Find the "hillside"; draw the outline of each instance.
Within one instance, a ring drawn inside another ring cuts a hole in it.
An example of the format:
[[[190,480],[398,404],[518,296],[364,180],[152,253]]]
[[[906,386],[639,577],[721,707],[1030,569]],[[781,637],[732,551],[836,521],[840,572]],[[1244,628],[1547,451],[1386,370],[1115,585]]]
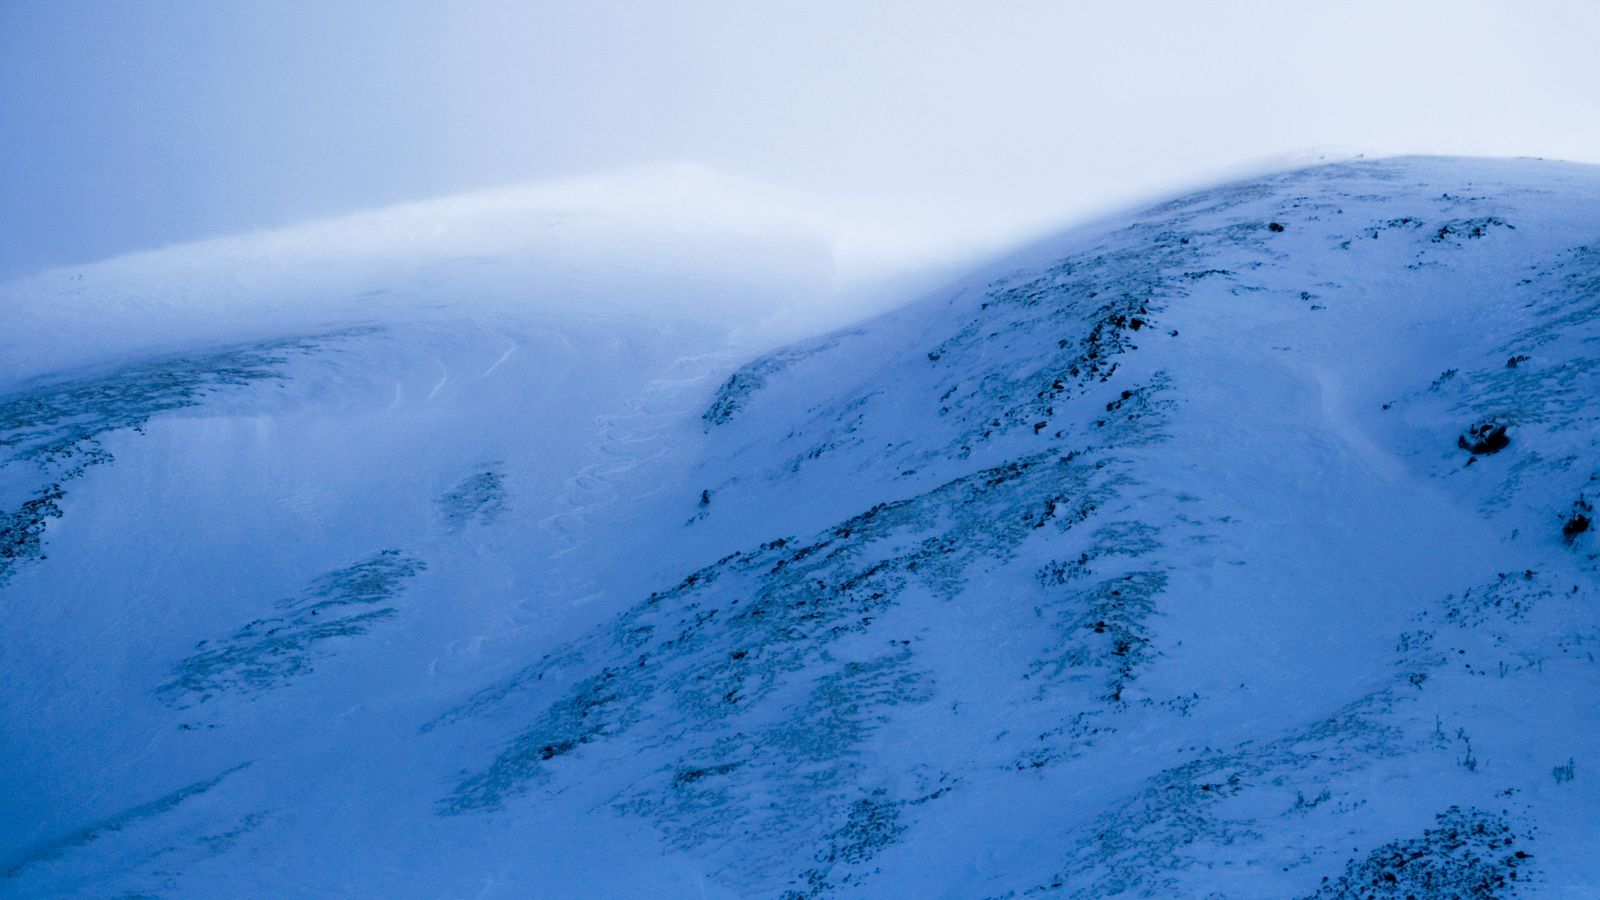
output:
[[[764,271],[802,271],[784,242],[710,314],[691,310],[694,279],[673,306],[521,305],[514,280],[464,292],[448,277],[399,316],[339,295],[359,316],[256,314],[252,337],[200,333],[122,356],[50,349],[14,371],[0,413],[0,797],[0,891],[14,896],[1208,896],[1577,896],[1600,893],[1600,785],[1592,771],[1600,721],[1600,584],[1592,506],[1600,492],[1600,169],[1544,162],[1401,159],[1327,165],[1216,187],[1055,236],[897,311],[757,355],[740,291]],[[75,323],[58,315],[39,340],[70,340]],[[648,301],[650,277],[626,285]]]

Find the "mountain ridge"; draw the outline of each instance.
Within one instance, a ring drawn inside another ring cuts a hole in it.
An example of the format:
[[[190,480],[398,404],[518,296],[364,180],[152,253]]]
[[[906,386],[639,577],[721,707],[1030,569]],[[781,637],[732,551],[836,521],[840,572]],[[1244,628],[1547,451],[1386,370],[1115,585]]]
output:
[[[1020,251],[952,290],[730,369],[727,354],[702,357],[603,446],[617,463],[567,487],[582,516],[554,519],[576,542],[544,545],[526,530],[554,508],[525,492],[540,464],[491,424],[448,453],[411,451],[439,494],[396,505],[391,524],[354,527],[342,560],[404,544],[420,563],[386,638],[345,641],[346,679],[219,698],[182,740],[274,727],[257,720],[264,703],[290,721],[327,720],[331,709],[437,653],[437,640],[461,632],[416,688],[396,689],[346,737],[315,738],[228,777],[212,801],[255,823],[238,840],[307,878],[279,888],[371,891],[405,871],[410,891],[456,893],[493,865],[488,894],[569,888],[597,872],[573,841],[530,850],[489,837],[496,829],[569,824],[639,851],[594,889],[800,896],[887,892],[953,896],[1338,896],[1355,893],[1487,896],[1592,889],[1595,790],[1583,776],[1582,735],[1593,733],[1595,550],[1584,528],[1596,476],[1592,339],[1600,324],[1600,173],[1566,165],[1413,158],[1336,164],[1241,181],[1152,205]],[[362,398],[354,426],[319,416],[316,390],[269,427],[239,398],[241,426],[305,429],[305,443],[261,445],[292,460],[346,448],[362,422],[428,446],[443,427],[516,408],[516,382],[473,397],[443,381],[382,413],[383,371],[426,385],[429,354],[491,359],[505,345],[435,327],[396,346],[341,350],[328,389]],[[219,851],[156,878],[146,862],[114,875],[64,854],[10,868],[12,884],[137,885],[180,893],[243,883]],[[421,527],[489,471],[495,514]],[[444,841],[425,876],[375,848],[371,821],[390,839]],[[369,790],[390,780],[337,758],[359,738],[411,785],[380,804]],[[342,875],[312,835],[342,834],[372,855],[359,875]],[[293,763],[315,759],[348,777],[325,801],[304,792]],[[373,494],[369,481],[319,480],[328,512]],[[148,826],[174,847],[192,846],[209,813]],[[45,588],[54,559],[31,566],[1,597]],[[504,618],[505,599],[544,580],[558,587]],[[216,772],[251,757],[247,742],[209,751]],[[194,452],[193,438],[171,433],[170,453]],[[568,564],[533,564],[541,545]],[[400,465],[385,491],[417,479]],[[265,800],[297,797],[287,814]]]

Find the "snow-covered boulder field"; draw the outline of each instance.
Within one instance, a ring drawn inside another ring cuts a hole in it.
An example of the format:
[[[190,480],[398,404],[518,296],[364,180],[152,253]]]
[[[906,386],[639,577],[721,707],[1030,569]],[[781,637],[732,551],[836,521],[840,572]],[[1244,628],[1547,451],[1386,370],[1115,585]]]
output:
[[[523,218],[393,256],[321,237],[188,248],[17,283],[0,292],[0,894],[7,896],[1530,897],[1600,896],[1600,295],[1600,169],[1555,163],[1416,158],[1333,164],[1221,186],[1062,233],[887,313],[790,344],[808,297],[843,297],[825,243],[791,229],[617,230]]]

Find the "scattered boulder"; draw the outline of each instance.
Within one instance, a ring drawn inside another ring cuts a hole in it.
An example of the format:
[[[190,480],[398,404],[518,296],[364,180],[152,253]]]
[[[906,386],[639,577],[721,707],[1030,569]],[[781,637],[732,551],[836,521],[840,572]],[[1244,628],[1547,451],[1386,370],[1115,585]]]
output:
[[[1485,421],[1472,426],[1458,438],[1458,447],[1468,451],[1475,456],[1494,454],[1508,446],[1510,442],[1506,426],[1489,421]]]
[[[1571,513],[1564,523],[1562,529],[1562,534],[1565,542],[1570,545],[1581,535],[1589,531],[1592,527],[1593,505],[1581,497],[1574,503]]]

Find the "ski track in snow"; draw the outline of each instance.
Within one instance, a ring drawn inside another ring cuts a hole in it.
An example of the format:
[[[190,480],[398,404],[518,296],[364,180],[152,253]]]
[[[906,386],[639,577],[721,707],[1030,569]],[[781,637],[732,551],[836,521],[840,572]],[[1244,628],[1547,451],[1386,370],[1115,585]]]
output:
[[[434,361],[438,366],[440,370],[440,377],[438,381],[431,389],[427,395],[424,402],[433,402],[441,390],[445,387],[449,380],[449,373],[448,368],[442,360],[436,358]]]
[[[441,666],[453,672],[476,671],[490,645],[517,641],[519,635],[541,634],[554,603],[569,607],[582,607],[608,596],[602,573],[594,568],[596,542],[606,538],[600,525],[619,516],[627,507],[665,489],[640,478],[656,463],[683,449],[673,435],[698,413],[708,386],[738,357],[737,351],[723,350],[680,357],[647,382],[640,392],[619,402],[619,410],[592,417],[596,440],[585,445],[591,459],[563,479],[555,498],[559,511],[538,519],[534,526],[541,532],[546,575],[538,595],[509,608],[493,631],[452,640],[426,667],[430,675],[441,671]],[[491,372],[515,352],[514,345],[491,368]]]
[[[538,525],[556,543],[548,558],[558,566],[570,555],[589,545],[598,535],[595,525],[601,513],[615,509],[617,504],[638,501],[661,489],[648,487],[627,476],[678,450],[671,433],[698,412],[704,389],[734,355],[726,351],[679,358],[663,374],[652,379],[643,392],[622,402],[623,411],[594,417],[599,440],[588,448],[600,460],[586,464],[566,480],[557,500],[565,509],[539,521]],[[578,573],[559,594],[571,597],[574,604],[585,604],[605,593],[591,573]]]
[[[480,379],[487,378],[513,357],[520,350],[520,345],[514,340],[508,340],[509,346],[503,354],[487,369],[479,375]]]

